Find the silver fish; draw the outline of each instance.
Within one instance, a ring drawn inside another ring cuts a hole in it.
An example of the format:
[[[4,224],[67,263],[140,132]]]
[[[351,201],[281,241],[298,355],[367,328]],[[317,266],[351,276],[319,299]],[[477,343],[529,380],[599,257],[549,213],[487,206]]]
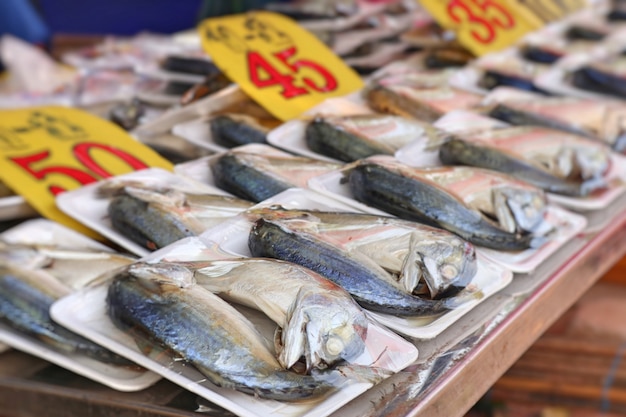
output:
[[[128,331],[141,340],[148,339],[165,347],[196,367],[211,382],[218,386],[236,390],[263,398],[284,401],[291,401],[323,395],[333,389],[333,385],[311,375],[301,375],[283,368],[270,350],[264,338],[260,335],[251,322],[226,302],[208,290],[194,283],[194,272],[180,265],[164,263],[149,264],[137,263],[117,275],[110,284],[107,297],[107,312],[112,321],[122,329]]]
[[[289,369],[304,355],[308,368],[326,368],[338,361],[355,359],[364,351],[368,322],[364,313],[347,292],[335,284],[312,271],[294,264],[273,259],[252,258],[233,260],[220,260],[201,265],[198,269],[194,268],[197,284],[226,299],[260,310],[281,327],[280,340],[277,344],[278,359],[282,366]]]
[[[33,337],[47,344],[52,348],[64,353],[84,355],[88,357],[102,362],[116,365],[135,366],[132,362],[70,331],[54,322],[50,316],[49,311],[52,304],[61,297],[69,294],[70,290],[52,277],[40,271],[25,269],[15,265],[3,264],[0,268],[0,321],[23,334]]]
[[[458,134],[457,138],[450,139],[440,147],[440,158],[443,163],[454,165],[468,165],[496,170],[528,182],[547,191],[566,195],[585,196],[597,189],[606,188],[604,176],[611,164],[610,151],[606,146],[579,136],[547,128],[525,126],[476,131]]]
[[[101,197],[112,197],[107,210],[113,227],[135,242],[151,250],[163,247],[185,237],[196,236],[227,218],[233,216],[250,207],[252,203],[238,198],[213,194],[195,194],[170,187],[161,187],[137,182],[111,181],[104,183],[99,189]]]
[[[497,104],[488,107],[485,112],[490,116],[514,125],[535,125],[560,130],[606,143],[617,152],[622,152],[626,150],[626,106],[618,102],[610,102],[596,99],[573,97],[543,97],[538,95],[534,97],[512,97],[508,99],[499,99]]]
[[[399,316],[422,317],[436,317],[455,308],[458,304],[451,305],[447,300],[434,300],[413,295],[408,293],[390,278],[389,273],[362,253],[355,251],[346,251],[336,245],[328,243],[314,235],[291,230],[279,222],[274,222],[261,218],[254,223],[249,236],[248,246],[253,256],[270,257],[296,263],[315,271],[339,285],[349,292],[360,305],[368,310]]]
[[[482,213],[491,219],[495,220],[500,228],[511,233],[535,232],[543,222],[547,208],[547,198],[543,190],[524,182],[503,174],[479,168],[457,166],[425,169],[407,169],[405,173],[427,181],[432,181],[457,196],[470,207]],[[394,165],[404,170],[403,165]]]
[[[372,160],[361,160],[345,171],[350,189],[355,199],[372,206],[405,219],[421,222],[439,227],[454,233],[474,244],[500,250],[520,250],[538,246],[544,243],[544,238],[527,233],[512,233],[505,230],[477,210],[465,203],[458,194],[447,189],[427,176],[428,170],[421,170],[407,166],[391,158],[379,158]]]
[[[210,166],[217,186],[241,198],[255,202],[259,202],[271,197],[289,188],[296,187],[306,188],[309,179],[338,169],[341,165],[337,163],[322,161],[311,158],[288,155],[282,156],[261,154],[234,150],[225,153],[218,157]]]
[[[0,240],[0,264],[10,263],[19,265],[24,268],[42,270],[56,278],[65,285],[73,289],[78,289],[90,284],[103,274],[112,270],[129,264],[135,261],[134,257],[113,252],[89,248],[82,248],[66,247],[59,245],[46,245],[19,243],[10,243]]]
[[[230,148],[252,143],[267,143],[266,136],[270,129],[263,126],[254,118],[243,114],[234,114],[224,114],[213,117],[209,122],[210,126],[212,139],[218,144],[225,147]]]
[[[313,235],[324,241],[335,245],[351,253],[356,252],[373,261],[388,272],[392,283],[399,283],[401,288],[408,293],[416,292],[421,283],[426,284],[430,298],[438,298],[458,291],[466,286],[473,279],[477,269],[475,250],[471,244],[446,231],[410,221],[389,217],[356,213],[297,210],[273,206],[247,211],[246,216],[259,217],[282,224],[294,231]]]
[[[428,122],[434,122],[448,112],[454,110],[468,109],[479,104],[483,100],[480,95],[456,89],[449,86],[448,82],[451,72],[447,71],[426,71],[410,74],[397,74],[379,79],[364,91],[366,100],[369,106],[378,111],[385,113],[392,113],[403,117],[412,118]]]
[[[307,125],[305,136],[308,148],[316,152],[343,161],[350,162],[376,154],[393,155],[398,149],[423,135],[425,131],[423,124],[417,121],[398,116],[382,115],[368,115],[317,117]]]

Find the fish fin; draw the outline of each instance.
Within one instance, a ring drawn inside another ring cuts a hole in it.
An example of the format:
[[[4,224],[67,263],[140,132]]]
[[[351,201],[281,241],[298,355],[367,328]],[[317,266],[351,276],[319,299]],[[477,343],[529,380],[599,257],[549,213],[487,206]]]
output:
[[[418,238],[417,233],[411,232],[408,252],[402,263],[400,275],[398,280],[406,292],[410,294],[416,289],[420,281],[424,277],[423,270],[423,261],[421,253],[417,250]]]
[[[492,192],[493,204],[495,208],[495,215],[498,221],[500,228],[510,233],[515,233],[517,227],[516,224],[515,219],[508,205],[507,197],[501,190],[497,189],[493,189]]]
[[[281,331],[281,349],[279,352],[278,359],[281,365],[287,369],[291,368],[308,350],[306,344],[306,335],[305,331],[307,320],[303,310],[297,308],[300,291],[294,302],[287,313],[286,322]],[[308,368],[315,364],[310,363],[310,354],[306,355],[307,367]]]

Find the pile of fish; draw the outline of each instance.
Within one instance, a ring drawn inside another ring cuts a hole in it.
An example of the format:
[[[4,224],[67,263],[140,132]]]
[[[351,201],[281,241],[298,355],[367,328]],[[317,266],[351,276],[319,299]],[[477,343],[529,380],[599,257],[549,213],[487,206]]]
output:
[[[48,313],[52,303],[72,291],[94,284],[106,285],[106,318],[142,345],[147,344],[195,367],[211,384],[264,399],[291,402],[323,398],[350,381],[376,383],[390,374],[385,368],[353,366],[367,351],[372,325],[368,315],[433,322],[484,294],[473,285],[480,273],[481,247],[509,254],[538,251],[553,237],[555,224],[546,225],[550,207],[547,196],[557,194],[580,202],[599,196],[614,185],[608,177],[626,146],[625,78],[622,51],[568,70],[563,83],[612,98],[560,96],[540,79],[571,54],[614,42],[611,30],[577,23],[562,26],[553,46],[528,37],[498,59],[488,56],[472,62],[473,56],[438,32],[434,47],[409,24],[416,6],[413,2],[396,1],[393,5],[327,1],[308,7],[282,3],[269,6],[301,21],[363,73],[374,72],[361,94],[362,113],[322,111],[299,120],[302,147],[322,158],[294,155],[270,147],[274,117],[249,103],[221,109],[201,120],[213,143],[228,149],[213,156],[203,166],[214,185],[230,195],[194,191],[152,181],[108,179],[97,188],[98,199],[107,200],[106,219],[117,233],[151,251],[164,248],[188,237],[196,237],[231,220],[247,221],[246,242],[249,257],[186,261],[116,259],[105,269],[98,268],[94,253],[80,257],[92,265],[92,272],[62,285],[57,281],[75,267],[78,257],[60,249],[0,244],[0,323],[67,354],[79,354],[117,365],[130,365],[129,361],[55,324]],[[291,188],[304,188],[332,174],[349,202],[388,213],[378,215],[328,209],[293,208],[264,202]],[[206,77],[202,83],[170,83],[167,90],[187,105],[229,85],[231,81],[207,60],[171,56],[161,63],[161,69]],[[127,129],[137,128],[146,114],[142,102],[136,101],[114,108],[109,117]],[[504,125],[445,127],[442,118],[458,110]],[[273,340],[268,340],[241,310],[253,309],[276,325]],[[458,81],[466,69],[475,69],[473,80]],[[427,154],[432,156],[429,164],[411,163]],[[381,68],[390,57],[407,59]],[[407,56],[418,46],[420,53]]]

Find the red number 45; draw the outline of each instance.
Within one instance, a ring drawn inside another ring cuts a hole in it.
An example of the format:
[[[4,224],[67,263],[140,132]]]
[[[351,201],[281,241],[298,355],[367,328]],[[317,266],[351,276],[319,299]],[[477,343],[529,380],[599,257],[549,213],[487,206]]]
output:
[[[296,60],[290,63],[289,61],[297,52],[296,47],[291,47],[272,55],[286,66],[292,73],[296,73],[302,68],[309,68],[321,76],[323,80],[323,84],[318,84],[310,78],[306,77],[302,77],[303,86],[299,86],[294,83],[295,76],[288,74],[284,74],[280,72],[259,53],[255,51],[248,52],[247,56],[248,70],[251,82],[259,88],[263,88],[278,85],[282,86],[282,90],[281,95],[288,99],[302,95],[309,94],[309,89],[322,93],[334,91],[337,87],[337,81],[333,75],[325,68],[319,64],[308,60]],[[266,76],[262,78],[261,71],[265,72]]]

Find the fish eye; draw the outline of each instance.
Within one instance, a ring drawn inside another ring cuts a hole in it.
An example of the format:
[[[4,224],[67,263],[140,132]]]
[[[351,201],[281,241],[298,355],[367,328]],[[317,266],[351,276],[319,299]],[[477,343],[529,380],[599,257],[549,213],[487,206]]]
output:
[[[458,272],[458,270],[456,266],[450,264],[446,264],[442,266],[440,270],[442,277],[447,279],[451,279],[457,276]]]
[[[333,356],[337,356],[343,352],[344,346],[343,340],[337,336],[332,336],[326,341],[324,346],[325,350],[329,355]]]

